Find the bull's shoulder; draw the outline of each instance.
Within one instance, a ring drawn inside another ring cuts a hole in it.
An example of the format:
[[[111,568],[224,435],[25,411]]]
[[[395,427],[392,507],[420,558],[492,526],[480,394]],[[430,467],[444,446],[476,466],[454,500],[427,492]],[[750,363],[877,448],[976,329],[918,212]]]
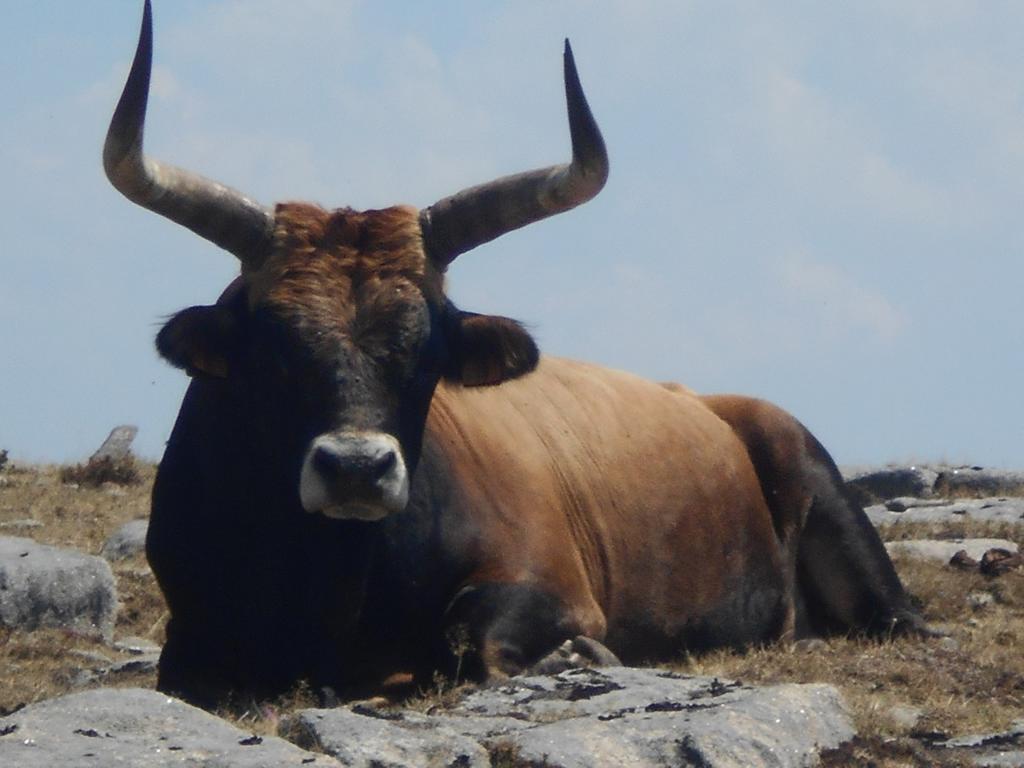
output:
[[[669,440],[704,443],[718,435],[717,447],[727,449],[730,431],[697,394],[679,385],[670,387],[623,371],[568,359],[544,356],[533,373],[496,386],[469,388],[445,383],[439,386],[432,403],[428,431],[453,441],[506,446],[514,444],[524,447],[540,442],[549,447],[562,445],[593,447],[619,438],[637,441],[643,434],[648,441]]]

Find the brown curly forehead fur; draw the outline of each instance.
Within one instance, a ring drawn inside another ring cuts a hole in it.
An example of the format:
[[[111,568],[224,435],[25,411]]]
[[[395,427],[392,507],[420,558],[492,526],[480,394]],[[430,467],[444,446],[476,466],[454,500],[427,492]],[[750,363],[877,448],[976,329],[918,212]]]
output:
[[[418,291],[431,305],[440,306],[443,301],[443,274],[424,253],[417,209],[405,205],[380,210],[358,211],[350,209],[327,210],[309,203],[283,203],[276,207],[275,247],[272,254],[258,269],[245,273],[250,307],[269,306],[286,316],[320,328],[346,326],[359,314],[371,306],[386,313],[389,303],[407,301]]]

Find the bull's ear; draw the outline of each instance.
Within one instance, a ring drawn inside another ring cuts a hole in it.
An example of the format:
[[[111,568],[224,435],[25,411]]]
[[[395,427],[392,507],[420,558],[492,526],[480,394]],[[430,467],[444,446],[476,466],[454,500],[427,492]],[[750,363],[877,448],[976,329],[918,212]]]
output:
[[[202,375],[224,378],[228,376],[235,353],[239,345],[240,333],[239,322],[234,312],[226,305],[196,306],[178,312],[167,322],[157,335],[156,344],[159,354],[171,364],[183,369],[191,376]]]
[[[521,376],[534,370],[539,360],[539,352],[535,341],[519,322],[505,317],[458,312],[455,318],[456,327],[452,347],[452,361],[446,378],[460,382],[465,386],[482,386],[493,385]]]

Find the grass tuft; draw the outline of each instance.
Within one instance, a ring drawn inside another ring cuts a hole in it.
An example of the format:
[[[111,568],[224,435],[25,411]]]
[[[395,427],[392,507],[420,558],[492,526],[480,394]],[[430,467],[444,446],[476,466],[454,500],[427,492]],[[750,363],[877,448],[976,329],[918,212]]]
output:
[[[120,486],[138,485],[142,479],[133,456],[129,454],[120,458],[103,457],[96,459],[91,459],[84,464],[78,464],[63,467],[60,472],[61,483],[78,485],[84,487],[97,488],[109,483]]]

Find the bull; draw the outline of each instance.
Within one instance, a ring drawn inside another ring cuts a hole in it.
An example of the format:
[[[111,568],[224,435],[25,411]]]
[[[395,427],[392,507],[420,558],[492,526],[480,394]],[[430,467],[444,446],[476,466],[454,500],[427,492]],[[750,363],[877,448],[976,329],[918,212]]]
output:
[[[707,396],[583,362],[541,356],[528,331],[511,319],[461,311],[444,295],[444,273],[457,256],[518,227],[573,208],[598,194],[608,175],[607,155],[566,42],[564,70],[572,162],[504,178],[459,192],[420,211],[406,206],[364,211],[293,202],[266,208],[234,190],[145,155],[143,137],[152,54],[151,8],[146,0],[137,53],[104,144],[104,168],[113,185],[132,201],[196,232],[239,258],[241,273],[214,305],[192,307],[172,316],[156,337],[159,354],[193,376],[155,479],[146,552],[170,611],[157,686],[207,706],[238,692],[266,697],[306,680],[318,689],[371,690],[396,671],[427,681],[438,671],[486,680],[520,673],[570,641],[587,657],[636,663],[714,647],[741,647],[822,632],[861,632],[875,636],[926,631],[868,519],[847,494],[834,463],[820,443],[792,416],[767,402],[738,396]]]

